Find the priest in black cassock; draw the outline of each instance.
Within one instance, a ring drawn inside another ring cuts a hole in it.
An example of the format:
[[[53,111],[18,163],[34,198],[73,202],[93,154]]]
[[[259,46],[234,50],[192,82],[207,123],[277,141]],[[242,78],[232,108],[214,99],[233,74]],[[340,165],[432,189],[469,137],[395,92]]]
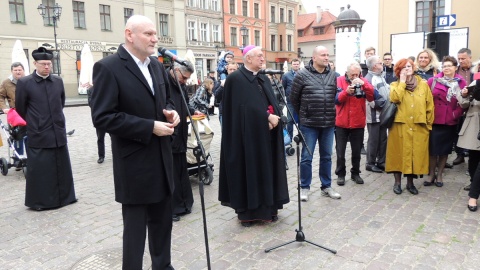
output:
[[[61,207],[76,202],[73,178],[67,143],[65,120],[63,109],[65,102],[65,93],[62,79],[58,76],[50,74],[52,65],[53,54],[42,46],[32,52],[33,63],[36,68],[32,74],[22,78],[17,82],[16,95],[16,109],[20,116],[27,121],[27,145],[28,167],[26,178],[26,188],[25,205],[35,210],[43,210]]]
[[[244,66],[231,74],[227,77],[224,88],[223,107],[223,120],[220,161],[219,192],[219,199],[222,205],[229,206],[235,210],[243,226],[247,227],[259,221],[276,221],[278,212],[289,200],[284,153],[283,130],[283,125],[280,119],[281,112],[277,104],[269,79],[264,74],[257,74],[265,60],[261,47],[250,45],[243,49]]]

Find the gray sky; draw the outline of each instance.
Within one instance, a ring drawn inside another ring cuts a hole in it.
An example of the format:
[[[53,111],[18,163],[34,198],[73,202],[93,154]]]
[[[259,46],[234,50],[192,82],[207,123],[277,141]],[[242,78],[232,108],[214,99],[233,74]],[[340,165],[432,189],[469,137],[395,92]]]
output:
[[[317,10],[316,9],[317,6],[321,6],[324,10],[328,8],[331,13],[336,16],[338,16],[340,9],[342,6],[346,8],[347,4],[350,4],[352,9],[353,9],[357,10],[362,4],[363,0],[302,0],[303,3],[308,14],[309,13],[313,13]]]

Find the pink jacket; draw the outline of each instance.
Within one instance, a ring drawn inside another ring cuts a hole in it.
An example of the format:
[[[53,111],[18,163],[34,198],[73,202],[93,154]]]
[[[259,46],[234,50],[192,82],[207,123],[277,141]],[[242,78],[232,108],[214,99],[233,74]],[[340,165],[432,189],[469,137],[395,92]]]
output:
[[[446,98],[448,90],[448,87],[437,81],[435,84],[433,90],[432,87],[433,81],[437,78],[441,78],[445,75],[441,72],[428,80],[428,84],[431,89],[434,101],[434,124],[451,125],[456,125],[463,113],[463,110],[458,103],[458,101],[454,94],[451,98],[450,103]],[[454,78],[458,78],[458,83],[461,90],[466,86],[466,82],[460,75],[456,74]]]

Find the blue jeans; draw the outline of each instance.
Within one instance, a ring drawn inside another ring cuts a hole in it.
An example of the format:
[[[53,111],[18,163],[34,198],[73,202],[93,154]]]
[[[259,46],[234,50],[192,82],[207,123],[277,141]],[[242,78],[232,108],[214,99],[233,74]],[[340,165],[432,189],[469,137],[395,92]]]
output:
[[[302,148],[300,170],[301,189],[310,189],[312,178],[312,163],[313,155],[317,141],[319,142],[319,151],[320,155],[319,174],[320,180],[322,184],[322,189],[327,188],[331,186],[331,178],[332,162],[331,158],[333,149],[334,133],[334,127],[317,128],[300,125],[300,129],[305,137],[305,142],[312,154],[312,155],[309,154],[305,147]]]

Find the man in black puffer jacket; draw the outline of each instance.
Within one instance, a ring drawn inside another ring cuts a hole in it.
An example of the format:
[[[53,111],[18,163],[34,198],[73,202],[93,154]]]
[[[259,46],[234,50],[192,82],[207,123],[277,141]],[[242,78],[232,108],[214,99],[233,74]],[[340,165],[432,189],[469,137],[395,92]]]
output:
[[[320,150],[320,167],[319,174],[322,185],[321,190],[322,195],[330,197],[334,199],[340,199],[341,195],[333,190],[331,186],[331,170],[332,166],[331,157],[333,149],[335,119],[336,115],[335,106],[335,97],[337,89],[337,80],[334,72],[330,70],[328,49],[322,46],[317,46],[314,50],[313,54],[308,66],[298,72],[294,79],[290,96],[290,100],[300,120],[300,128],[305,138],[305,142],[313,153],[318,139]],[[302,150],[300,170],[301,178],[301,201],[307,201],[312,177],[312,157],[304,147]]]

